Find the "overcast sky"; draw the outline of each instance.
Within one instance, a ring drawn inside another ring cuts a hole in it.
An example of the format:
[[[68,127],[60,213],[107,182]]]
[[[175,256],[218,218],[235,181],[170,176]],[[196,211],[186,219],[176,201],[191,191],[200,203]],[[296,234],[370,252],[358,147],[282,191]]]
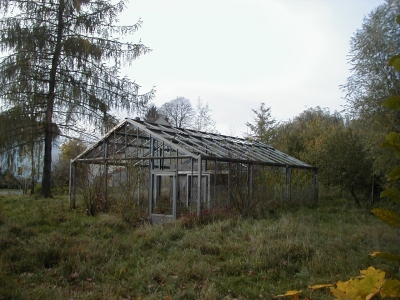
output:
[[[321,106],[340,111],[345,103],[339,85],[344,84],[350,73],[346,57],[349,51],[349,41],[355,31],[360,28],[364,17],[385,0],[213,0],[131,0],[120,21],[124,23],[134,23],[140,18],[144,25],[132,38],[133,43],[140,41],[153,50],[132,63],[131,67],[122,69],[122,73],[142,86],[141,93],[148,92],[154,85],[157,91],[154,104],[158,106],[179,96],[183,96],[191,100],[193,107],[199,97],[210,106],[219,133],[242,136],[246,129],[245,123],[252,120],[251,108],[258,108],[262,101],[271,108],[272,114],[278,121],[284,121],[294,117],[309,107]]]

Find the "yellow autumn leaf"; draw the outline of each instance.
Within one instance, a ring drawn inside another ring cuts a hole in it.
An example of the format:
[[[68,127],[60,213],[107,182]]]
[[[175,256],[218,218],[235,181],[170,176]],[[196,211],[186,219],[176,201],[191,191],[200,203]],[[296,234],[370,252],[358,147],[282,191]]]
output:
[[[379,290],[378,290],[374,292],[368,295],[367,295],[365,299],[367,300],[371,300],[372,299],[379,293]]]
[[[383,271],[379,269],[376,269],[372,266],[371,266],[366,270],[361,270],[360,273],[365,276],[364,279],[361,280],[365,282],[369,281],[369,282],[374,284],[375,287],[381,287],[384,282],[386,273]]]
[[[400,110],[400,96],[391,96],[382,103],[382,106],[395,110]]]
[[[324,288],[328,287],[332,287],[335,285],[331,284],[317,284],[319,285],[308,286],[308,288],[315,290]]]
[[[341,300],[347,300],[348,298],[348,297],[345,291],[342,290],[338,288],[332,287],[330,287],[330,290],[333,295],[336,298],[334,299]]]
[[[339,300],[353,299],[357,299],[359,298],[355,297],[354,286],[355,280],[351,279],[349,281],[343,282],[340,281],[336,283],[336,288],[332,287],[330,289],[332,294]]]
[[[360,273],[365,276],[371,274],[377,275],[378,277],[382,277],[382,274],[384,278],[385,272],[379,269],[375,269],[375,267],[371,266],[369,267],[367,268],[369,269],[364,270],[360,270]]]
[[[381,192],[380,197],[382,198],[387,197],[392,201],[397,203],[398,201],[399,203],[400,195],[399,190],[397,188],[391,187],[393,188],[389,188]]]
[[[383,208],[376,208],[371,210],[371,212],[374,214],[384,222],[390,225],[391,226],[396,228],[400,226],[400,215],[395,211],[389,209]]]
[[[384,284],[385,280],[385,272],[381,270],[378,270],[373,267],[370,267],[366,270],[360,270],[361,276],[353,278],[348,281],[344,282],[337,282],[335,287],[330,288],[332,294],[339,300],[351,299],[352,300],[362,300],[371,299],[380,292],[380,287]]]
[[[295,296],[299,295],[302,291],[301,289],[300,291],[294,290],[289,290],[291,291],[287,291],[286,294],[278,295],[273,297],[273,298],[286,297],[291,296]]]
[[[374,253],[370,254],[371,257],[375,257],[384,258],[382,259],[398,262],[400,262],[400,256],[395,254],[383,252],[373,252]]]
[[[399,280],[391,279],[387,279],[381,288],[381,296],[382,298],[389,297],[393,298],[398,297],[400,297],[400,282]]]
[[[385,272],[381,270],[375,268],[371,266],[366,270],[361,270],[360,273],[365,277],[359,280],[355,280],[352,285],[353,289],[352,292],[352,296],[359,296],[363,299],[367,299],[369,296],[371,300],[373,295],[377,294],[380,290],[381,286],[385,283]]]
[[[338,281],[336,284],[337,289],[344,291],[346,291],[347,287],[350,283],[352,280],[351,278],[349,281],[341,282],[343,281]]]

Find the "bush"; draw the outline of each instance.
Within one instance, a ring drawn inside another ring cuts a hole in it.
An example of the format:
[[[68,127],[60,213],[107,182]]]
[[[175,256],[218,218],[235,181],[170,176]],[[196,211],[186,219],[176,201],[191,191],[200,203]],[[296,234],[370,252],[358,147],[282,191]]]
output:
[[[0,189],[15,189],[19,188],[18,182],[17,181],[14,175],[8,170],[4,171],[5,172],[0,173]]]

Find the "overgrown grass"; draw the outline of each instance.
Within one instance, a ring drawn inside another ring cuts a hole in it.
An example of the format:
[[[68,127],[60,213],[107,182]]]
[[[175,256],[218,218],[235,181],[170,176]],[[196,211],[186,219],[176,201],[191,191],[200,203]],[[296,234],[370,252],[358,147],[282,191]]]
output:
[[[274,211],[265,219],[248,219],[232,218],[206,223],[184,220],[158,226],[144,225],[135,228],[118,215],[99,214],[95,217],[85,216],[84,209],[69,210],[67,200],[63,198],[33,200],[28,196],[7,195],[0,198],[0,299],[269,299],[290,289],[304,289],[308,284],[328,283],[358,275],[360,270],[372,265],[396,273],[396,268],[384,261],[370,258],[368,254],[376,250],[399,253],[399,235],[366,210],[355,209],[344,203],[323,203],[317,208],[280,208]],[[314,292],[312,299],[333,299],[328,293]]]

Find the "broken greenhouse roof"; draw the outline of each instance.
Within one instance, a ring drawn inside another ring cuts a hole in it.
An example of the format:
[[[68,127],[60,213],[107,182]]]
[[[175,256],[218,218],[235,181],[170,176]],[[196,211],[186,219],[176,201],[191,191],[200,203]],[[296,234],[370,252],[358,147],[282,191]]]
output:
[[[106,140],[114,143],[114,151],[120,153],[126,150],[128,146],[133,147],[137,138],[150,140],[150,136],[163,143],[172,149],[179,152],[179,156],[185,156],[192,157],[196,159],[201,155],[202,159],[208,159],[222,161],[240,161],[250,163],[283,166],[290,166],[298,168],[306,168],[313,169],[315,168],[303,162],[258,141],[212,133],[183,128],[179,128],[162,124],[130,119],[127,118],[116,126],[96,143],[87,149],[73,161],[88,158],[96,159],[104,155],[102,146]],[[137,158],[149,159],[150,151],[144,151]],[[147,143],[147,149],[150,149],[150,143]],[[129,137],[130,143],[125,142]]]

